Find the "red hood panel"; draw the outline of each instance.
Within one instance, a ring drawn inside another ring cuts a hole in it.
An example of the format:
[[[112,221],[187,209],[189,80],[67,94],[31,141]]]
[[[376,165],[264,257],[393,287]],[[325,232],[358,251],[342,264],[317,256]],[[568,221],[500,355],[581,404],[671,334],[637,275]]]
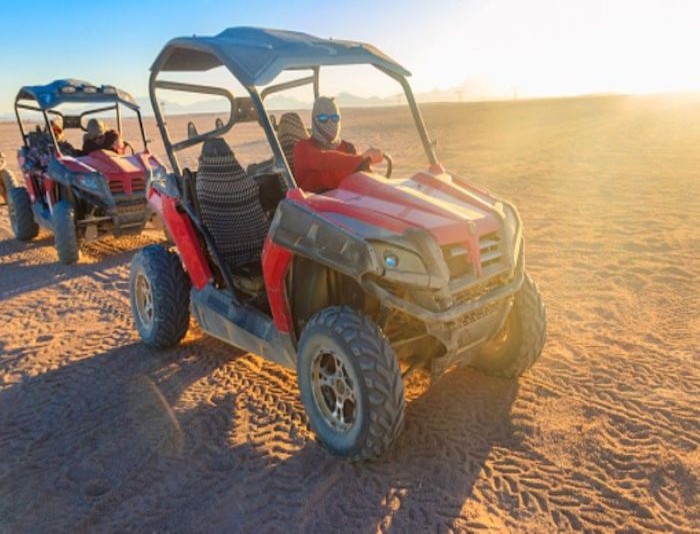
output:
[[[77,172],[97,172],[111,179],[118,178],[128,178],[145,177],[146,170],[158,164],[150,154],[141,153],[129,156],[121,156],[103,151],[94,151],[90,155],[77,158],[63,157],[61,162],[72,171]]]
[[[320,212],[337,213],[400,233],[411,227],[424,228],[432,234],[440,245],[464,241],[469,234],[469,226],[474,223],[479,236],[499,229],[499,218],[482,196],[478,196],[452,182],[448,175],[435,176],[427,173],[419,173],[408,179],[400,180],[390,180],[375,174],[356,173],[341,182],[340,187],[322,195],[310,196],[307,200]]]
[[[149,153],[139,153],[129,156],[121,156],[111,152],[103,151],[94,151],[90,155],[77,158],[69,157],[60,158],[61,163],[70,171],[76,173],[98,173],[106,178],[111,192],[130,195],[135,194],[143,194],[152,168],[161,166],[157,159]]]

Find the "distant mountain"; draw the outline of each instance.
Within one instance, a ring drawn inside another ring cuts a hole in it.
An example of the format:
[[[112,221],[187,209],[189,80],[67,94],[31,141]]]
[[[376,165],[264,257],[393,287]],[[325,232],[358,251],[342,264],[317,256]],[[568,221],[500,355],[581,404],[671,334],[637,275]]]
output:
[[[180,115],[196,113],[208,113],[225,112],[228,108],[226,102],[219,99],[207,99],[188,104],[184,104],[168,100],[161,100],[160,104],[163,111],[166,115]],[[150,99],[145,97],[141,98],[137,98],[137,103],[141,106],[143,115],[152,116],[153,112],[151,106]]]
[[[517,98],[517,93],[514,88],[502,86],[476,80],[467,80],[461,85],[446,89],[434,89],[430,91],[416,94],[416,100],[421,103],[434,102],[463,102],[510,99]],[[161,104],[164,108],[166,114],[173,115],[181,115],[197,113],[224,113],[228,111],[228,104],[223,99],[205,99],[189,104],[183,104],[168,100],[164,100]],[[406,105],[406,100],[403,94],[399,93],[383,97],[375,96],[365,97],[352,94],[348,92],[341,92],[336,96],[336,100],[341,107],[364,107]],[[313,103],[282,94],[274,94],[265,100],[266,107],[271,110],[310,109]],[[146,117],[153,115],[149,98],[141,97],[136,99]],[[0,114],[0,121],[14,120],[14,114],[10,112]]]
[[[420,102],[467,102],[512,99],[517,98],[517,89],[507,86],[479,80],[467,80],[461,85],[442,90],[438,89],[417,94],[416,99]]]

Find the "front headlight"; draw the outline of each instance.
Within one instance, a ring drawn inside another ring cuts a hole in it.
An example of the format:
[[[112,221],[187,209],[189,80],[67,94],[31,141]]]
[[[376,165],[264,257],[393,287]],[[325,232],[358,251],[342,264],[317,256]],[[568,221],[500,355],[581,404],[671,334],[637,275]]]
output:
[[[151,169],[150,177],[150,181],[163,182],[166,180],[167,175],[167,171],[163,166],[157,166]]]
[[[426,268],[418,254],[401,247],[385,242],[376,242],[371,243],[384,269],[387,276],[391,278],[391,273],[421,274],[419,275],[427,274]]]
[[[161,187],[165,187],[167,175],[167,171],[163,166],[158,165],[150,169],[150,173],[146,182],[146,197],[149,198],[151,189],[154,183],[158,183]]]
[[[77,180],[79,185],[83,188],[91,191],[92,192],[101,193],[104,189],[104,181],[101,175],[96,173],[92,173],[90,174],[82,174],[78,175]]]

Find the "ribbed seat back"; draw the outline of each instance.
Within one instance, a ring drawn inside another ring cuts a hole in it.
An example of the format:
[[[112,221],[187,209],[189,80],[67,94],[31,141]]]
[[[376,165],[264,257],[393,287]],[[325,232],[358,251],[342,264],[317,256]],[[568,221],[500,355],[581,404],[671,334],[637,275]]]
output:
[[[309,138],[309,134],[303,123],[301,118],[298,113],[293,112],[289,112],[282,115],[280,118],[277,134],[281,146],[291,170],[294,174],[294,147],[298,141]]]
[[[202,219],[211,234],[224,259],[232,270],[259,261],[263,245],[266,238],[270,223],[262,208],[259,199],[258,185],[241,167],[227,143],[221,138],[209,139],[203,143],[196,183],[196,190]]]

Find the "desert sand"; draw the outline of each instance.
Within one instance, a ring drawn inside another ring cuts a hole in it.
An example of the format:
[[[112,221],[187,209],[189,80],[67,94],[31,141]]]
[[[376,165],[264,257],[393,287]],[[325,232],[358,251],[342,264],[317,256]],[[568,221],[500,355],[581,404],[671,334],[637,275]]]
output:
[[[424,115],[444,165],[518,204],[526,229],[527,267],[542,291],[548,309],[549,339],[540,361],[518,381],[489,378],[469,369],[453,371],[428,390],[424,376],[409,378],[406,428],[393,449],[378,462],[355,466],[329,455],[307,430],[294,374],[203,335],[194,324],[181,347],[163,352],[147,351],[135,334],[128,302],[128,266],[135,249],[163,237],[155,229],[138,238],[111,239],[83,247],[81,263],[68,267],[58,264],[49,232],[27,245],[13,239],[4,205],[0,210],[0,528],[1,532],[94,531],[287,532],[608,531],[699,532],[700,522],[700,97],[600,97],[561,100],[423,106]],[[426,165],[414,132],[399,120],[405,109],[345,110],[346,135],[358,143],[383,146],[395,156],[397,174]],[[241,144],[239,154],[245,164],[264,151],[244,127],[230,139]],[[12,155],[20,139],[12,122],[0,124],[0,150]],[[185,118],[170,122],[173,131],[184,132]],[[148,120],[150,136],[157,138],[153,122]]]

